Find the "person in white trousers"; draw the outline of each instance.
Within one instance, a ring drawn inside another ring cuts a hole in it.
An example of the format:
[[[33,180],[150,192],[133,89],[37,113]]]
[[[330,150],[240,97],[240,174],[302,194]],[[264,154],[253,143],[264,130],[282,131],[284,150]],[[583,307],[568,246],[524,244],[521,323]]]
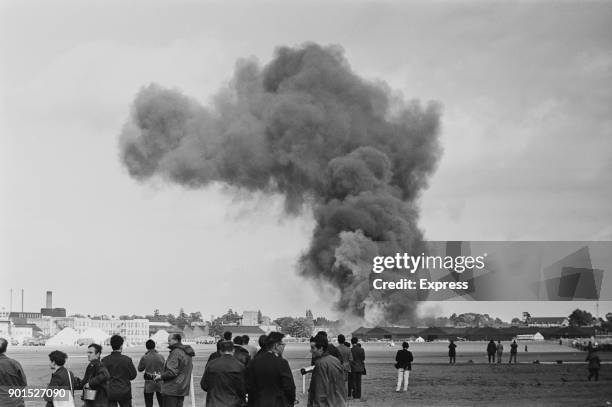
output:
[[[398,371],[398,376],[397,381],[396,392],[400,392],[403,384],[403,391],[407,391],[409,381],[409,377],[411,369],[411,364],[413,360],[412,352],[408,351],[409,345],[407,342],[402,342],[402,349],[397,352],[396,357],[396,362],[395,366]]]

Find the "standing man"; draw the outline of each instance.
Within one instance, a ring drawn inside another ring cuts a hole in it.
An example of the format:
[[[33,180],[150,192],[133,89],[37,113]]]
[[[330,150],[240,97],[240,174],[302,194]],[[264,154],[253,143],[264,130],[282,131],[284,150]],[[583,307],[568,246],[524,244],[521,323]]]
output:
[[[9,397],[8,388],[24,387],[27,386],[27,382],[25,374],[19,362],[6,356],[6,352],[8,345],[8,341],[4,338],[0,338],[0,405],[10,407],[24,407],[24,400],[20,397]]]
[[[347,382],[351,371],[350,362],[353,360],[351,351],[349,347],[345,346],[346,340],[344,335],[340,334],[338,337],[338,341],[339,345],[337,348],[342,358],[342,365],[344,372],[344,381]],[[347,395],[348,393],[348,387],[347,389]]]
[[[193,364],[192,359],[195,354],[191,346],[182,344],[182,336],[178,333],[168,335],[168,341],[170,353],[165,363],[162,373],[154,375],[154,380],[158,381],[162,381],[161,390],[163,398],[163,407],[182,407],[185,396],[189,395]]]
[[[454,340],[450,340],[450,344],[448,346],[449,351],[448,352],[449,360],[449,364],[455,364],[456,360],[456,349],[457,345],[454,342]]]
[[[253,359],[255,355],[257,352],[257,348],[254,346],[249,344],[250,340],[250,339],[249,335],[244,334],[246,335],[242,335],[243,345],[243,346],[249,353],[251,359]]]
[[[153,395],[155,394],[159,406],[162,407],[163,403],[161,391],[161,383],[153,381],[153,377],[158,373],[161,373],[164,366],[165,361],[164,357],[157,352],[155,348],[155,342],[149,338],[145,344],[147,351],[141,358],[138,365],[138,372],[144,372],[145,385],[144,383],[144,398],[146,407],[153,407]]]
[[[347,405],[344,382],[344,370],[338,358],[330,355],[327,351],[328,345],[328,341],[326,337],[318,335],[310,339],[311,352],[314,360],[314,368],[309,389],[308,403],[308,407],[343,407]]]
[[[207,392],[206,399],[206,407],[242,407],[246,405],[246,388],[245,377],[246,367],[233,356],[234,352],[234,344],[230,341],[222,341],[219,347],[220,357],[213,360],[206,366],[205,371],[200,383],[202,389]]]
[[[496,349],[497,357],[497,363],[500,364],[501,362],[504,348],[503,345],[499,339],[498,342]]]
[[[108,392],[108,386],[110,375],[108,369],[100,362],[102,347],[97,344],[91,344],[87,349],[87,356],[89,363],[86,369],[84,377],[80,382],[78,388],[87,389],[95,391],[95,400],[84,400],[84,407],[106,407],[109,405]]]
[[[254,358],[247,368],[247,390],[249,397],[249,406],[256,407],[285,407],[293,405],[296,398],[296,388],[292,373],[288,363],[282,356],[285,345],[282,341],[284,334],[277,332],[272,332],[268,335],[265,347],[265,351]]]
[[[243,346],[243,341],[242,336],[237,336],[233,338],[234,348],[234,357],[241,363],[246,367],[250,361],[251,358],[249,352]]]
[[[352,347],[351,350],[353,361],[350,363],[351,365],[352,385],[351,389],[352,393],[349,391],[349,397],[353,397],[355,399],[361,399],[361,389],[362,375],[364,375],[366,371],[365,366],[365,352],[359,343],[357,337],[352,337],[351,340]]]
[[[517,353],[518,345],[516,342],[516,340],[513,340],[512,344],[510,346],[510,358],[509,363],[512,363],[513,359],[515,364],[517,363]]]
[[[398,370],[396,392],[400,392],[403,383],[403,391],[406,392],[408,387],[409,381],[409,377],[411,369],[411,364],[413,361],[413,354],[408,350],[409,346],[408,342],[403,342],[402,349],[397,352],[395,360],[396,360],[396,365],[395,365]]]
[[[495,358],[496,348],[497,350],[495,343],[493,339],[491,339],[487,346],[488,363],[490,364],[495,362]]]
[[[114,407],[132,407],[132,402],[131,381],[135,379],[138,374],[131,358],[122,354],[122,347],[125,340],[119,335],[112,335],[110,341],[112,350],[111,354],[103,358],[101,361],[108,371],[110,375],[108,390],[109,406]]]

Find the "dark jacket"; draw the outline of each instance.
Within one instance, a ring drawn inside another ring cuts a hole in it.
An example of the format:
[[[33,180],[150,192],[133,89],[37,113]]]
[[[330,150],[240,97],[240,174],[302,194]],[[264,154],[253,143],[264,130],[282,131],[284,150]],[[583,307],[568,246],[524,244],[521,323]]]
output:
[[[448,350],[449,348],[448,355],[451,356],[456,356],[456,349],[457,345],[454,343],[452,343],[448,345]]]
[[[203,376],[200,383],[201,388],[207,392],[206,399],[206,407],[241,407],[246,405],[246,388],[245,377],[246,367],[234,357],[230,354],[225,354],[215,359],[207,365]]]
[[[15,407],[20,407],[24,406],[23,398],[9,397],[8,388],[23,387],[27,386],[27,382],[25,374],[22,367],[19,362],[13,359],[9,358],[4,354],[0,354],[0,406]]]
[[[162,394],[173,396],[185,396],[189,395],[193,364],[192,359],[195,354],[190,345],[177,344],[169,346],[170,353],[166,361],[161,375],[162,383],[161,390]]]
[[[490,341],[487,346],[487,354],[495,354],[497,350],[497,347],[495,343],[496,342]]]
[[[95,400],[85,400],[85,407],[107,407],[109,402],[108,393],[108,386],[110,375],[107,368],[102,364],[100,360],[95,360],[90,362],[86,369],[84,377],[78,384],[77,389],[83,389],[87,383],[90,389],[97,391]]]
[[[131,380],[135,379],[137,375],[136,369],[130,357],[122,355],[120,351],[113,351],[112,353],[101,360],[102,364],[107,368],[110,375],[108,386],[108,396],[110,401],[129,400],[132,398],[131,387]]]
[[[351,372],[356,373],[365,373],[365,352],[359,343],[352,346],[351,351],[353,359],[350,363],[351,367]]]
[[[344,370],[340,362],[337,358],[326,353],[322,356],[315,359],[314,368],[310,384],[308,398],[308,407],[342,407],[347,405],[344,377]]]
[[[158,353],[154,348],[146,352],[141,358],[137,368],[139,372],[145,372],[144,379],[145,377],[144,392],[146,393],[161,392],[161,383],[150,380],[155,373],[161,373],[164,367],[165,360],[163,356]]]
[[[411,370],[411,364],[413,360],[413,356],[412,352],[407,350],[408,349],[402,349],[397,351],[396,357],[395,359],[397,363],[396,364],[396,368],[400,369]]]
[[[288,363],[285,359],[270,352],[264,352],[260,356],[256,356],[247,368],[247,389],[249,396],[249,406],[258,407],[283,407],[292,406],[296,396],[296,391],[294,379]]]
[[[586,359],[589,363],[588,364],[588,369],[592,369],[599,370],[601,366],[601,362],[599,357],[597,351],[593,351],[587,355]]]
[[[510,353],[512,354],[516,354],[517,352],[518,344],[515,342],[513,342],[510,346],[511,350]]]
[[[71,389],[71,382],[73,391],[75,386],[78,383],[73,374],[66,369],[65,367],[61,366],[52,374],[50,382],[47,388],[50,389],[64,389],[69,392]],[[47,402],[45,407],[53,407],[53,397],[45,395],[43,399]]]
[[[249,352],[241,346],[235,344],[234,349],[234,354],[233,356],[241,363],[246,367],[250,361],[251,360]]]

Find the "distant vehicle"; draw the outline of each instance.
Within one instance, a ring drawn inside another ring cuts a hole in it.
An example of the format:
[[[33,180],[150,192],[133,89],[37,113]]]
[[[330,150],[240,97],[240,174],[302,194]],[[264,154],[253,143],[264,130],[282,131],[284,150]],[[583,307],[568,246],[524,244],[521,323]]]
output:
[[[24,339],[23,344],[25,346],[43,346],[45,345],[45,341],[42,339],[41,339],[34,338]]]

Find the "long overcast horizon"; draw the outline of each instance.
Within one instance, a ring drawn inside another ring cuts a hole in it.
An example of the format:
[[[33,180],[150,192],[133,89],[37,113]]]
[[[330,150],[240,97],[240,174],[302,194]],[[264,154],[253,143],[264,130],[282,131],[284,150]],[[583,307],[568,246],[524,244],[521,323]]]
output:
[[[287,217],[280,195],[240,194],[219,184],[200,189],[186,189],[157,179],[142,184],[131,178],[120,160],[119,138],[138,90],[152,83],[177,90],[205,105],[231,80],[237,60],[255,57],[262,66],[269,63],[278,47],[304,44],[339,45],[354,72],[365,79],[385,81],[396,97],[441,103],[440,142],[443,152],[418,201],[420,216],[418,223],[426,240],[499,241],[612,241],[612,3],[608,2],[369,2],[180,2],[58,1],[7,1],[0,3],[0,308],[9,309],[9,288],[14,290],[13,310],[21,308],[20,289],[25,289],[25,311],[41,309],[47,289],[54,292],[54,306],[67,308],[70,314],[151,314],[156,307],[165,313],[201,311],[205,318],[228,310],[260,310],[271,317],[303,316],[306,309],[331,318],[343,317],[333,311],[330,297],[296,273],[298,258],[308,247],[315,221],[310,210]],[[568,315],[575,307],[595,312],[595,302],[544,302],[522,303],[456,301],[423,304],[421,313],[444,315],[465,312],[487,313],[508,321],[526,311],[538,316]],[[600,316],[612,311],[612,301],[601,301]],[[168,288],[177,285],[184,291],[178,296]]]

